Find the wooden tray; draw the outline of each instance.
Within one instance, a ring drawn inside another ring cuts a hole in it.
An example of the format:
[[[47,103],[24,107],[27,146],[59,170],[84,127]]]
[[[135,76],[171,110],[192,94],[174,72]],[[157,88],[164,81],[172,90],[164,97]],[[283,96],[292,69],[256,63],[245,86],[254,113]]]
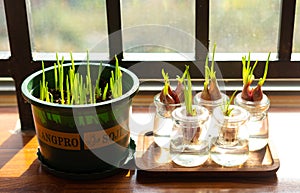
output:
[[[149,132],[139,135],[136,150],[135,162],[138,169],[137,173],[139,177],[153,177],[157,176],[162,177],[180,177],[182,178],[186,176],[193,177],[263,177],[274,176],[279,168],[280,165],[279,160],[274,150],[274,149],[270,143],[264,148],[258,151],[250,152],[249,158],[243,165],[236,167],[223,167],[218,165],[209,159],[202,165],[197,167],[183,167],[176,164],[171,161],[168,151],[164,150],[158,146],[153,141],[153,137],[152,132]]]

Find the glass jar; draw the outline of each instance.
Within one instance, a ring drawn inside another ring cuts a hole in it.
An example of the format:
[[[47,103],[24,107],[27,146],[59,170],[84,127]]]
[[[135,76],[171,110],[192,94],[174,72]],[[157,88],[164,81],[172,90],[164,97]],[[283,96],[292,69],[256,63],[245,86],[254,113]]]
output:
[[[209,117],[209,113],[207,109],[203,107],[197,105],[193,105],[193,107],[197,113],[195,116],[186,116],[186,106],[179,107],[172,112],[173,126],[171,135],[170,148],[170,153],[172,161],[178,165],[186,167],[193,167],[198,166],[204,163],[208,159],[209,155],[209,144],[205,137],[206,133],[206,123]]]
[[[224,104],[229,98],[226,94],[222,93],[221,94],[221,99],[211,101],[209,100],[205,100],[201,98],[201,96],[202,92],[198,92],[194,97],[194,104],[205,107],[205,108],[209,110],[210,116],[207,125],[207,129],[208,129],[207,133],[207,137],[209,141],[214,137],[217,137],[218,135],[218,130],[211,121],[211,115],[213,111],[215,108],[220,106]]]
[[[173,124],[171,115],[174,109],[175,109],[181,106],[181,104],[170,104],[166,105],[160,101],[160,93],[154,96],[154,103],[156,107],[156,111],[154,119],[153,134],[155,143],[162,148],[167,149],[169,149],[170,143],[170,134],[172,130]]]
[[[210,113],[212,113],[214,109],[215,108],[222,105],[225,102],[229,99],[229,97],[223,93],[221,93],[221,98],[217,100],[211,100],[213,101],[207,100],[205,100],[201,98],[202,92],[197,93],[194,97],[194,104],[198,105],[203,106],[207,109],[208,109]]]
[[[243,99],[242,100],[241,93],[240,93],[235,97],[234,104],[235,104],[249,111],[250,115],[250,119],[248,124],[249,134],[249,147],[250,151],[254,151],[259,150],[263,148],[267,145],[269,136],[268,110],[270,105],[270,101],[266,95],[264,93],[262,100],[253,102],[254,101],[247,101]]]
[[[247,125],[250,115],[248,111],[238,106],[234,105],[230,105],[230,107],[228,107],[233,109],[230,116],[224,116],[223,112],[221,107],[216,108],[213,112],[213,119],[211,119],[215,122],[215,126],[218,128],[219,134],[217,138],[213,138],[210,151],[210,155],[212,160],[219,165],[228,167],[237,166],[242,164],[247,161],[249,153]]]

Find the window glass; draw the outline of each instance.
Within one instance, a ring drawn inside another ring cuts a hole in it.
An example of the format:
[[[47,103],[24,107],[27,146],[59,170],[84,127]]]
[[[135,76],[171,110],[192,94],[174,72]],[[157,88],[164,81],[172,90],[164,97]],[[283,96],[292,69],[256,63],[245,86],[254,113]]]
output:
[[[87,50],[109,54],[108,53],[107,25],[106,18],[105,0],[50,0],[29,0],[30,5],[29,7],[31,14],[30,22],[31,27],[32,49],[37,52],[86,52]]]
[[[296,13],[295,20],[294,32],[293,45],[293,52],[298,53],[300,53],[300,36],[299,38],[300,34],[300,8],[299,1],[296,1],[296,8],[295,13],[296,11],[295,15]]]
[[[123,33],[124,52],[131,53],[194,53],[195,41],[195,0],[149,0],[145,1],[135,0],[123,0],[121,9],[122,13],[122,22],[124,30]]]
[[[279,23],[281,0],[214,0],[210,0],[210,19],[209,38],[212,46],[215,42],[217,45],[217,52],[231,53],[234,52],[238,53],[257,52],[277,52],[278,37],[279,31]]]
[[[4,58],[1,56],[8,54],[10,49],[9,47],[9,43],[7,30],[6,17],[5,18],[4,4],[3,0],[0,0],[0,58]]]

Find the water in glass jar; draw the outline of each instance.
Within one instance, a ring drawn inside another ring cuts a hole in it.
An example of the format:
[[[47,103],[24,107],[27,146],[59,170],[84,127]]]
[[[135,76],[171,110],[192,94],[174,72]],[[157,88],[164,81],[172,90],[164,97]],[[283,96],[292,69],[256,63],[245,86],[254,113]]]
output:
[[[248,158],[249,154],[248,140],[239,140],[235,142],[237,143],[232,143],[232,145],[225,144],[221,143],[218,142],[218,140],[214,140],[210,152],[211,159],[215,162],[220,165],[229,167],[236,166],[243,164]]]
[[[268,133],[268,119],[265,114],[264,116],[263,116],[259,119],[256,118],[258,117],[251,117],[249,122],[248,123],[249,141],[249,149],[250,151],[254,151],[259,150],[263,148],[267,145],[269,136]]]
[[[170,151],[171,157],[173,162],[181,166],[188,167],[195,167],[205,163],[209,156],[209,146],[207,141],[203,140],[199,143],[195,144],[191,143],[190,144],[182,142],[184,141],[183,137],[176,137],[178,138],[171,139],[170,146]]]

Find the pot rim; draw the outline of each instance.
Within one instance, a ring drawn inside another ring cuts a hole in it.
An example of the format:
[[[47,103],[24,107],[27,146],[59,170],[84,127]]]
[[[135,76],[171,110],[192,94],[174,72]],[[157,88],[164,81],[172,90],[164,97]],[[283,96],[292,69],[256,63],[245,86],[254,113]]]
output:
[[[75,108],[92,107],[108,105],[112,103],[130,99],[138,92],[139,84],[139,80],[137,76],[132,72],[127,69],[120,67],[121,71],[126,73],[127,74],[132,78],[133,82],[132,88],[125,93],[121,96],[120,97],[105,101],[98,103],[90,104],[74,105],[62,104],[47,102],[33,96],[32,93],[33,90],[28,90],[28,85],[33,79],[41,74],[42,74],[43,70],[40,70],[35,72],[30,75],[22,82],[21,87],[22,94],[23,96],[30,104],[35,105],[42,105],[54,107],[67,108]],[[74,62],[75,66],[79,66],[82,65],[86,66],[88,62]],[[102,66],[107,67],[115,68],[115,66],[113,65],[102,63]],[[51,66],[44,69],[45,72],[50,71],[54,69],[54,66]],[[89,61],[89,65],[100,66],[100,63],[90,62]],[[62,67],[68,67],[72,65],[72,63],[67,63],[62,65],[64,66]]]

